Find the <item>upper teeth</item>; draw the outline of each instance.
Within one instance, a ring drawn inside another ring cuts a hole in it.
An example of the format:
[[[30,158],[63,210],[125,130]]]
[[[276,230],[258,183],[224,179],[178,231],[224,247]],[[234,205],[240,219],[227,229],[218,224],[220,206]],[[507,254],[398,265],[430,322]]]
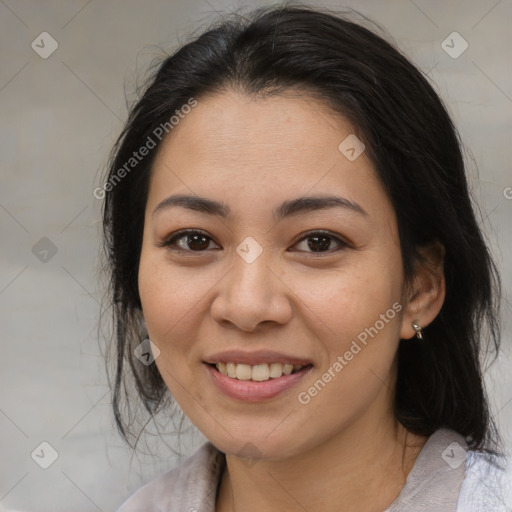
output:
[[[241,380],[267,381],[270,378],[280,378],[283,374],[288,375],[295,371],[301,369],[304,365],[280,364],[282,363],[260,364],[251,366],[247,364],[238,364],[230,362],[227,363],[221,362],[216,363],[216,367],[223,375]]]

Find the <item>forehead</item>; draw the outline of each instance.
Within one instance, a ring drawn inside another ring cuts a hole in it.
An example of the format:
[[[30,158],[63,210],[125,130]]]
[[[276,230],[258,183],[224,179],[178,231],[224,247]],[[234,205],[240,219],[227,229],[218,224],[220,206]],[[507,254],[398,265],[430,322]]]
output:
[[[199,99],[196,107],[180,121],[170,134],[168,141],[176,150],[179,145],[182,150],[195,149],[188,157],[197,160],[205,160],[220,159],[224,161],[231,159],[247,160],[252,157],[270,163],[276,156],[286,161],[301,160],[303,156],[314,154],[315,158],[321,157],[320,152],[326,156],[337,155],[340,138],[348,135],[354,131],[348,121],[328,108],[325,104],[301,92],[293,91],[261,98],[257,98],[233,91],[227,91],[221,94],[210,95]]]
[[[162,143],[153,167],[149,203],[153,203],[171,191],[203,195],[229,196],[232,201],[239,201],[241,206],[251,204],[253,200],[287,199],[311,192],[324,193],[338,192],[358,202],[366,195],[370,210],[388,199],[364,150],[356,160],[349,160],[339,147],[348,137],[355,137],[355,130],[349,121],[322,102],[303,93],[293,92],[260,98],[254,98],[238,92],[228,91],[199,98],[196,105],[188,114],[184,115]]]

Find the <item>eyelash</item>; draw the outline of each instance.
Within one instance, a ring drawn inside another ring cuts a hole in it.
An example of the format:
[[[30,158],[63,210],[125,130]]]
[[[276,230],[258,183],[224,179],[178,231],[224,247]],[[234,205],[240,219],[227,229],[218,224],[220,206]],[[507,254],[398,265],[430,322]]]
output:
[[[331,254],[345,248],[351,247],[350,245],[339,237],[328,231],[324,230],[316,230],[307,233],[295,242],[293,245],[294,246],[303,241],[316,236],[323,236],[337,242],[338,248],[325,251],[298,251],[301,252],[309,253],[314,256],[320,256],[326,254]],[[173,247],[176,241],[187,236],[194,235],[203,235],[211,241],[214,241],[206,232],[199,230],[182,230],[173,234],[157,245],[161,247],[165,247],[169,250],[180,252],[201,254],[209,250],[192,251],[194,250]]]

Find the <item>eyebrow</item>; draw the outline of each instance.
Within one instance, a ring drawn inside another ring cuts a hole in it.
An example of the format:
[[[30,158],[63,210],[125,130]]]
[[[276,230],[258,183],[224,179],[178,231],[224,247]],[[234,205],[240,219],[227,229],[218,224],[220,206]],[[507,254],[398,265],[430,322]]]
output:
[[[309,212],[337,207],[346,209],[364,216],[368,215],[366,211],[356,202],[339,196],[329,195],[323,195],[321,196],[307,196],[284,201],[279,207],[273,210],[273,217],[278,221],[288,217]],[[224,203],[202,197],[189,195],[172,195],[160,202],[153,211],[153,216],[158,212],[164,209],[177,206],[224,218],[231,218],[231,209]]]

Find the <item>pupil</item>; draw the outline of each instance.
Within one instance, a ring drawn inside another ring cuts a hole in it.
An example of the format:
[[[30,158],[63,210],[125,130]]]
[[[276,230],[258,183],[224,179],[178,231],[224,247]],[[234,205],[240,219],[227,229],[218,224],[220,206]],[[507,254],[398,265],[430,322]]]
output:
[[[313,236],[308,239],[308,245],[311,250],[315,252],[319,252],[323,250],[327,250],[329,248],[330,242],[330,238],[325,236]]]
[[[189,235],[188,238],[188,244],[191,249],[196,250],[206,249],[208,246],[208,241],[207,237],[201,234],[195,234],[193,235]]]

